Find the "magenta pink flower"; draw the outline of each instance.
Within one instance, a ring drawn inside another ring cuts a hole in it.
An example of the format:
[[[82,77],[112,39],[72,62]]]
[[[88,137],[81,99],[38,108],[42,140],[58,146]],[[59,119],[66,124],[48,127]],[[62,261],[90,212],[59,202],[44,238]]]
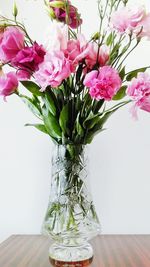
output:
[[[39,69],[35,74],[35,78],[42,88],[42,90],[45,90],[47,86],[57,87],[61,84],[63,80],[69,77],[71,73],[71,66],[69,60],[65,58],[64,53],[61,51],[56,51],[45,55],[44,62],[39,65]]]
[[[82,20],[80,14],[79,15],[78,10],[75,6],[71,5],[71,1],[61,0],[61,2],[64,2],[64,7],[62,8],[58,8],[51,7],[53,10],[57,20],[64,23],[69,25],[71,28],[75,29],[79,27],[82,23]],[[48,2],[57,2],[57,0],[51,0]],[[67,10],[67,12],[65,6],[66,4],[68,5]],[[68,11],[68,15],[67,13]]]
[[[6,28],[1,36],[0,43],[0,60],[3,62],[7,62],[11,61],[24,46],[24,34],[18,27],[14,27],[12,26]]]
[[[10,95],[15,92],[18,86],[18,80],[15,72],[10,72],[4,75],[0,76],[0,95],[5,97]]]
[[[86,75],[84,82],[84,85],[90,88],[90,93],[91,97],[97,100],[104,99],[110,101],[117,92],[120,89],[122,81],[121,80],[117,71],[111,67],[109,66],[105,66],[101,68],[100,67],[99,71],[95,70],[96,71],[92,71]]]
[[[16,74],[19,81],[23,81],[28,80],[31,78],[31,72],[28,71],[30,70],[17,70]]]
[[[129,33],[133,32],[138,35],[142,37],[142,36],[146,36],[150,37],[150,29],[149,31],[150,25],[150,14],[146,14],[146,11],[144,6],[142,6],[131,8],[126,6],[121,9],[114,12],[111,18],[111,23],[113,28],[114,28],[121,33],[125,33],[123,32]]]
[[[150,112],[150,75],[147,73],[139,73],[137,77],[138,78],[133,78],[129,86],[128,85],[127,93],[131,98],[134,102],[135,103],[132,109],[132,113],[135,118],[137,117],[137,110],[138,106],[139,108],[148,112]]]
[[[46,53],[42,45],[38,45],[36,42],[30,47],[26,47],[18,52],[18,53],[14,59],[13,58],[12,64],[17,67],[17,68],[21,70],[19,73],[20,73],[20,77],[22,80],[21,73],[27,77],[27,73],[28,71],[28,76],[30,77],[32,73],[39,69],[38,68],[39,64],[43,62],[45,54]]]

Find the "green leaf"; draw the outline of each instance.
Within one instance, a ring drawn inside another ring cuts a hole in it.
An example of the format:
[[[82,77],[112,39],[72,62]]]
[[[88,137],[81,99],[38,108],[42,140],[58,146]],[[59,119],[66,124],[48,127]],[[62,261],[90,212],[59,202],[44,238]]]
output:
[[[84,136],[84,131],[80,123],[80,114],[78,114],[75,125],[76,130],[79,136],[82,137]]]
[[[114,34],[111,32],[107,38],[106,43],[107,47],[108,46],[112,45],[114,38]]]
[[[43,118],[45,126],[47,131],[53,138],[57,139],[61,139],[62,135],[61,129],[59,125],[59,123],[56,117],[44,108],[43,109]]]
[[[57,103],[56,98],[55,96],[51,90],[50,90],[44,94],[43,97],[44,102],[48,110],[55,116],[56,116],[57,109],[56,106],[56,101]]]
[[[46,134],[48,134],[47,129],[46,131],[45,125],[41,124],[25,124],[25,126],[30,126],[34,127],[40,131]]]
[[[120,100],[126,96],[126,94],[127,86],[122,86],[115,96],[114,95],[113,100]]]
[[[82,73],[83,73],[83,64],[81,63],[78,68],[76,74],[76,82],[78,85],[79,80],[80,81]]]
[[[91,131],[89,131],[85,139],[85,144],[90,144],[93,140],[96,135],[101,132],[105,130],[106,129],[98,128],[100,129],[95,129]]]
[[[95,124],[99,121],[99,114],[94,115],[92,111],[83,123],[83,126],[86,130],[88,128],[89,129],[93,128]]]
[[[22,95],[20,95],[20,96],[23,101],[28,107],[33,114],[39,118],[43,117],[41,115],[41,111],[39,106],[37,102],[37,104],[35,104],[34,100],[33,100],[30,98],[26,96]]]
[[[139,72],[145,72],[147,68],[146,66],[145,68],[141,68],[130,72],[126,77],[127,82],[128,81],[131,81],[133,79],[131,78],[136,78]]]
[[[21,84],[29,91],[34,95],[38,96],[42,96],[44,94],[41,92],[40,91],[41,88],[35,83],[31,81],[21,81]]]
[[[103,99],[102,99],[98,101],[96,100],[94,100],[93,108],[92,109],[94,114],[97,114],[103,105],[105,100]]]
[[[68,123],[69,125],[69,103],[67,103],[63,108],[60,114],[59,121],[60,126],[64,134],[67,134],[65,133],[69,134]]]
[[[125,65],[121,70],[119,74],[120,78],[123,80],[124,80],[125,74]]]
[[[56,101],[56,104],[55,104],[58,108],[60,110],[63,108],[64,104],[64,87],[62,86],[58,88],[58,90],[55,89],[55,94],[53,93],[55,97]]]
[[[114,58],[115,60],[116,58],[117,57],[119,53],[120,45],[118,42],[114,47],[110,55],[110,63],[113,62]]]
[[[106,130],[102,128],[106,122],[113,113],[123,106],[129,103],[131,101],[125,101],[121,103],[120,103],[117,105],[111,108],[113,109],[110,110],[105,112],[99,119],[99,120],[91,130],[87,132],[87,135],[86,135],[84,143],[87,144],[87,143],[90,144],[95,136],[96,135],[100,132]]]

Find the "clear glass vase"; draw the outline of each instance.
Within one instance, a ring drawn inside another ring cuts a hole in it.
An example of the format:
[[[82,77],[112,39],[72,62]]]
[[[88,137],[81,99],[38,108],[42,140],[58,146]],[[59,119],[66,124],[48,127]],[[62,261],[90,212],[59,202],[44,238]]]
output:
[[[55,145],[52,158],[52,173],[50,197],[48,207],[42,229],[42,234],[50,235],[55,242],[50,248],[49,253],[52,264],[59,266],[72,266],[72,262],[76,266],[83,266],[81,262],[84,262],[84,266],[92,260],[93,256],[93,250],[88,241],[100,233],[100,224],[98,219],[90,192],[88,165],[87,148],[83,145]]]

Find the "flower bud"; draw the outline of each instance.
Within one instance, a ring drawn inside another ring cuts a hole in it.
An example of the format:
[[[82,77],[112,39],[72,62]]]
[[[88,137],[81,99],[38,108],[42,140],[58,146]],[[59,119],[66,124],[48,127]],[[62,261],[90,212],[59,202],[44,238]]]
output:
[[[46,9],[48,13],[48,15],[49,15],[51,19],[56,19],[56,17],[55,13],[53,9],[49,7],[46,7]]]
[[[65,8],[65,5],[63,1],[51,1],[53,2],[49,2],[49,6],[53,8]]]
[[[17,2],[14,2],[13,7],[13,16],[16,18],[18,14],[18,9],[16,3]]]
[[[92,36],[92,40],[96,40],[94,41],[99,40],[100,36],[100,34],[101,33],[97,32]]]

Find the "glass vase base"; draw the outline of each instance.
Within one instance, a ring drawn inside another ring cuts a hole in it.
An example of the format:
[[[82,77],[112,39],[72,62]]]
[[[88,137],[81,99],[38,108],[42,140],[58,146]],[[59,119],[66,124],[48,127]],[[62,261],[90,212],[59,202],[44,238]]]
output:
[[[88,243],[83,246],[70,246],[72,247],[66,246],[62,246],[55,244],[54,244],[50,247],[49,254],[50,263],[54,266],[59,267],[87,267],[92,263],[93,257],[93,250],[90,244],[89,245]]]

